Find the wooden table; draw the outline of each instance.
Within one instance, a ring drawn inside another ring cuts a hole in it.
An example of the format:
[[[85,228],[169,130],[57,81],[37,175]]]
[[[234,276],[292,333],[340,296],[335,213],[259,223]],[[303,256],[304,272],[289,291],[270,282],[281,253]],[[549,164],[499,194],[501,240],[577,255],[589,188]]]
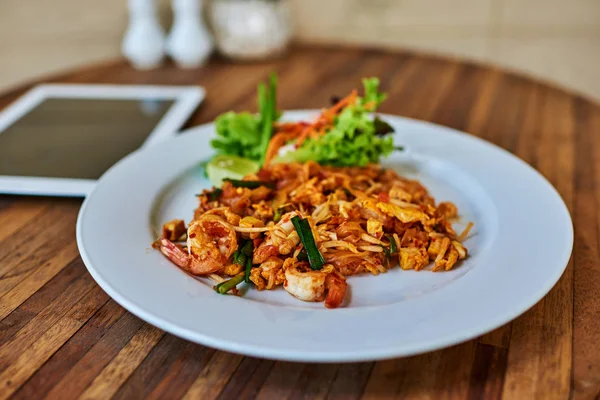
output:
[[[103,83],[201,84],[207,88],[207,100],[189,122],[189,126],[209,121],[225,110],[255,109],[255,85],[274,69],[280,74],[280,106],[285,109],[321,107],[334,94],[341,95],[360,85],[361,76],[378,75],[389,97],[382,111],[447,125],[481,137],[511,151],[534,166],[556,186],[572,212],[576,237],[573,258],[559,283],[540,303],[510,324],[476,340],[425,355],[376,363],[315,365],[268,361],[220,352],[185,341],[146,324],[116,304],[93,281],[80,258],[75,241],[75,223],[81,200],[71,199],[0,196],[0,397],[65,399],[74,397],[157,398],[259,398],[263,399],[304,398],[504,398],[508,399],[595,398],[600,390],[600,299],[599,227],[600,189],[600,107],[581,96],[520,76],[489,67],[407,53],[347,48],[296,48],[288,58],[263,64],[235,65],[216,59],[200,70],[183,71],[170,67],[148,72],[135,71],[122,61],[86,68],[48,81],[58,82]],[[0,108],[8,105],[27,87],[0,97]]]

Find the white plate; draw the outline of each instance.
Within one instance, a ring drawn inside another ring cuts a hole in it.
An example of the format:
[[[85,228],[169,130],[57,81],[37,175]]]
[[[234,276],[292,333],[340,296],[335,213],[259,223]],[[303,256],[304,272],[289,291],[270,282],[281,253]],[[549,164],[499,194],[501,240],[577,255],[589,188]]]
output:
[[[161,224],[171,218],[191,219],[197,201],[194,195],[210,185],[202,176],[199,164],[212,156],[209,140],[214,130],[211,123],[175,139],[135,152],[118,163],[103,176],[82,206],[77,225],[77,241],[83,259],[90,273],[102,288],[121,305],[144,320],[177,336],[218,349],[259,357],[292,361],[335,362],[365,361],[411,355],[441,348],[471,339],[502,325],[526,311],[550,290],[564,271],[572,250],[573,232],[570,216],[560,196],[539,173],[511,154],[482,140],[441,126],[388,115],[386,119],[396,130],[395,143],[407,146],[408,152],[395,154],[383,163],[405,175],[419,179],[429,188],[437,201],[448,200],[457,203],[463,224],[472,220],[476,226],[466,244],[471,256],[455,270],[440,273],[393,270],[379,276],[349,277],[349,300],[343,308],[328,310],[320,303],[304,303],[293,298],[282,289],[260,292],[250,289],[244,297],[218,295],[211,289],[212,283],[187,275],[149,247]],[[286,112],[285,119],[312,118],[313,111]]]

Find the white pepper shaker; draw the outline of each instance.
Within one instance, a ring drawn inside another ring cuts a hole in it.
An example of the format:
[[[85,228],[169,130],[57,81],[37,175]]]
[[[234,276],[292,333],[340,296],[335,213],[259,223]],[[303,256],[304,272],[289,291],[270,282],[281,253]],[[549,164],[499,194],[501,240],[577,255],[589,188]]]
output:
[[[163,61],[165,54],[165,34],[158,19],[156,4],[156,0],[128,0],[129,18],[129,25],[124,37],[122,44],[122,51],[124,55],[133,65],[137,69],[150,69],[158,67]]]
[[[174,16],[174,22],[166,42],[166,50],[168,54],[180,68],[194,68],[198,67],[204,63],[210,55],[213,49],[213,40],[201,17],[203,2],[202,0],[172,0],[172,5]]]

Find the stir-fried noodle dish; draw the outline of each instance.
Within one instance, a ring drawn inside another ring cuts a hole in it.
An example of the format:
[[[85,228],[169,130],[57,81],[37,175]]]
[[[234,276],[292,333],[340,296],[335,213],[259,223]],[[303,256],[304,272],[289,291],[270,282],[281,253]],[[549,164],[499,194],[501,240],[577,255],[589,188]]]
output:
[[[275,86],[272,79],[270,90],[259,89],[259,104],[263,104],[257,117],[257,137],[266,132],[262,141],[257,140],[256,168],[239,179],[221,178],[219,186],[208,189],[197,195],[199,203],[191,221],[173,220],[164,224],[161,236],[154,244],[170,261],[192,275],[209,277],[214,281],[216,293],[238,295],[240,285],[250,286],[249,290],[276,290],[280,287],[299,300],[323,302],[328,309],[343,306],[349,276],[360,274],[381,275],[391,268],[407,270],[447,271],[457,266],[469,254],[463,243],[472,224],[460,233],[455,232],[451,223],[458,214],[457,206],[449,202],[436,203],[425,187],[417,181],[404,178],[392,170],[381,167],[377,160],[386,154],[385,145],[394,151],[391,136],[372,134],[370,146],[380,146],[368,159],[350,161],[331,156],[328,152],[337,151],[334,145],[326,152],[312,159],[306,150],[317,143],[326,144],[333,139],[326,137],[348,128],[340,127],[340,120],[350,111],[355,119],[369,115],[364,122],[375,130],[384,123],[371,115],[383,96],[369,104],[367,93],[363,99],[354,92],[344,99],[334,99],[334,105],[310,122],[280,122],[274,106]],[[356,132],[350,135],[345,134],[340,141],[350,148],[368,129]],[[244,149],[232,150],[213,144],[220,154],[238,158]]]

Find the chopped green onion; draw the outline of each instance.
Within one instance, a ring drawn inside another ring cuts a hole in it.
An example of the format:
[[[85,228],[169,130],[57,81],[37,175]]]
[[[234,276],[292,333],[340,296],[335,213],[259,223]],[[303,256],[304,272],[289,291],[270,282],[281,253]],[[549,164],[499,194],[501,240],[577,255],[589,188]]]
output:
[[[281,208],[277,208],[274,213],[273,221],[276,223],[280,220],[282,215]]]
[[[264,163],[266,152],[272,134],[273,122],[277,119],[276,110],[276,97],[277,85],[276,76],[273,72],[269,78],[269,87],[267,91],[264,86],[265,85],[259,86],[259,104],[261,115],[261,153],[260,165],[262,166]]]
[[[343,192],[344,191],[346,195],[350,197],[350,196],[354,197],[351,191],[346,188],[343,188]]]
[[[222,180],[225,182],[229,182],[231,183],[233,187],[241,187],[253,189],[258,187],[263,186],[273,189],[275,188],[275,186],[272,182],[258,181],[247,181],[226,178]]]
[[[383,251],[385,254],[387,260],[389,261],[391,260],[391,256],[390,252],[387,247],[386,247],[382,245],[379,246],[382,247]]]
[[[306,249],[302,249],[298,255],[297,259],[300,261],[308,261],[308,255],[306,251]]]
[[[234,253],[234,259],[233,263],[243,266],[245,266],[246,260],[247,258],[245,254],[243,254],[241,250],[239,250]]]
[[[298,234],[303,245],[307,252],[309,263],[312,270],[320,270],[323,266],[325,262],[323,257],[316,245],[308,219],[302,219],[298,216],[293,216],[292,222]]]
[[[226,293],[234,288],[244,280],[244,275],[240,274],[230,279],[215,286],[215,290],[219,293],[222,294],[226,294]]]
[[[209,197],[210,201],[216,201],[221,195],[223,191],[219,188],[216,188],[211,192]]]
[[[246,283],[250,283],[250,275],[252,267],[252,260],[251,258],[247,258],[246,263],[244,276],[244,280]]]
[[[240,250],[242,254],[244,254],[246,257],[250,257],[250,259],[253,255],[253,242],[252,240],[248,240],[241,248]]]
[[[389,234],[386,234],[386,236],[390,242],[390,246],[389,250],[390,254],[396,254],[398,251],[396,242],[393,236]]]

